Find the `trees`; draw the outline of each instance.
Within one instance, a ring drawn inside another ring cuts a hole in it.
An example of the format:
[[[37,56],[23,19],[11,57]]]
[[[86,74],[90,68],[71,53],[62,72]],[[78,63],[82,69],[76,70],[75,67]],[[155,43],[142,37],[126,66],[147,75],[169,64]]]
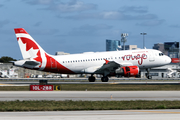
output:
[[[3,63],[9,63],[11,61],[17,61],[17,60],[7,56],[4,56],[0,58],[0,62]]]

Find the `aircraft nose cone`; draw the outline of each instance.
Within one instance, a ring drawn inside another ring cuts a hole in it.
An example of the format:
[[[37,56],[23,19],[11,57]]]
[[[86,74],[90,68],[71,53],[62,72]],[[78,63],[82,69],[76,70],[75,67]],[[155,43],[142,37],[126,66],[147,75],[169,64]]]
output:
[[[167,56],[166,60],[165,58],[165,62],[168,64],[172,62],[170,61],[172,61],[170,57]]]

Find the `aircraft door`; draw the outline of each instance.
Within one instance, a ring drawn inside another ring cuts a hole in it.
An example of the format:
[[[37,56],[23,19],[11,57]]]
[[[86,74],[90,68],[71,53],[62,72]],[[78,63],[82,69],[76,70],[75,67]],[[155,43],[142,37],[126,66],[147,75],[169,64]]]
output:
[[[150,53],[149,56],[149,60],[150,62],[154,62],[155,60],[153,51],[148,52]]]
[[[51,58],[50,59],[51,63],[51,67],[52,69],[56,69],[57,67],[57,63],[55,59]]]

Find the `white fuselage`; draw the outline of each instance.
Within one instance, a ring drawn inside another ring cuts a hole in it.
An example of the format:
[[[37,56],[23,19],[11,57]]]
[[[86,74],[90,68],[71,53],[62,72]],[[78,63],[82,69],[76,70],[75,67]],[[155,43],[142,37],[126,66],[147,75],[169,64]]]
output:
[[[72,71],[76,73],[92,73],[102,66],[105,62],[104,58],[105,59],[109,61],[113,61],[121,65],[122,66],[128,66],[132,65],[137,66],[141,69],[144,69],[149,68],[162,66],[170,63],[171,61],[171,60],[168,56],[164,55],[160,51],[151,49],[141,49],[139,50],[131,50],[119,51],[101,52],[93,52],[78,54],[65,55],[55,56],[51,56],[54,58],[61,64]]]

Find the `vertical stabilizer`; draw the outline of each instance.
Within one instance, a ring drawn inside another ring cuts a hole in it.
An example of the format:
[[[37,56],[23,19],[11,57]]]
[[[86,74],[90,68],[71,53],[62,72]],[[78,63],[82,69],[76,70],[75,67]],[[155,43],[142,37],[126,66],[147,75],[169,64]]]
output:
[[[34,58],[34,61],[38,56],[40,57],[42,52],[45,53],[44,51],[28,33],[22,28],[18,28],[14,29],[17,39],[19,46],[24,60],[25,59],[30,59]]]
[[[23,57],[23,60],[15,61],[13,64],[16,66],[28,68],[32,69],[45,71],[59,73],[68,73],[72,74],[75,73],[64,66],[56,59],[58,57],[55,57],[52,55],[46,53],[32,37],[22,28],[15,28],[14,30],[16,35],[19,46]]]

